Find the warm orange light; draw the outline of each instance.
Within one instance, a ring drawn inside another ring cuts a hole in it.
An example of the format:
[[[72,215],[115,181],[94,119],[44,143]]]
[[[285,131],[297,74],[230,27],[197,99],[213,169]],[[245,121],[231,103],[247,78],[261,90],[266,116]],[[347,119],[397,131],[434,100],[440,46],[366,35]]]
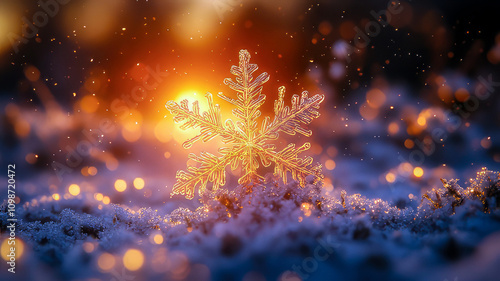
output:
[[[68,191],[71,195],[76,196],[80,194],[80,187],[76,184],[72,184],[68,187]]]
[[[160,234],[156,234],[153,239],[153,241],[157,244],[162,244],[164,240],[163,236]]]
[[[22,41],[15,42],[10,40],[18,40],[13,37],[15,33],[18,36],[22,36],[21,30],[20,19],[24,16],[24,12],[26,8],[26,3],[21,1],[1,1],[0,18],[0,54],[4,56],[4,52],[7,52],[15,50],[12,46],[19,44],[17,43]],[[22,48],[22,43],[17,49],[18,51]]]
[[[323,182],[323,187],[326,191],[330,192],[333,191],[333,187],[334,189],[331,179],[327,178],[325,178]]]
[[[427,121],[425,117],[423,116],[419,116],[417,120],[417,122],[420,126],[424,126],[426,125],[426,121]]]
[[[329,159],[325,162],[325,166],[327,170],[331,170],[335,169],[336,165],[335,161],[331,159]]]
[[[94,196],[94,198],[98,201],[102,201],[104,197],[102,193],[96,193]]]
[[[399,125],[395,122],[391,122],[388,127],[388,130],[389,134],[394,135],[398,133],[399,131]]]
[[[142,131],[140,127],[130,128],[128,128],[128,129],[124,127],[121,132],[124,139],[129,142],[134,142],[138,140],[142,135]],[[130,130],[131,129],[133,130]]]
[[[81,169],[81,174],[84,176],[89,176],[88,171],[88,167],[86,166]]]
[[[207,13],[207,8],[210,9],[208,5],[212,2],[204,1],[199,1],[195,2],[189,2],[191,3],[188,7],[190,13],[185,13],[176,15],[171,19],[168,20],[177,23],[176,28],[172,29],[173,34],[177,37],[177,41],[183,44],[187,44],[191,46],[200,46],[210,41],[204,39],[216,36],[217,26],[220,22],[221,18],[225,12],[221,12],[227,7],[221,8],[216,8],[216,13]],[[230,4],[224,3],[229,8],[233,5],[238,6],[241,4]]]
[[[111,270],[115,265],[116,264],[115,257],[112,255],[108,253],[103,253],[98,259],[98,264],[99,268],[105,271]]]
[[[464,88],[459,88],[455,93],[455,98],[460,102],[464,102],[468,100],[470,96],[469,92]]]
[[[330,157],[334,157],[338,154],[338,150],[337,148],[333,146],[329,146],[327,149],[326,153],[327,151],[327,153]]]
[[[404,146],[409,149],[412,149],[414,146],[414,142],[410,139],[406,139],[404,143]]]
[[[35,67],[31,65],[29,65],[24,68],[24,72],[25,76],[29,81],[33,82],[37,81],[40,77],[40,71]]]
[[[413,171],[414,176],[417,177],[422,177],[424,173],[423,169],[420,167],[415,167]]]
[[[97,98],[95,96],[89,95],[84,97],[83,97],[80,102],[81,108],[84,112],[89,113],[93,113],[97,110],[99,106],[99,102]]]
[[[9,239],[4,239],[1,245],[0,250],[3,259],[10,262],[10,258],[11,257],[7,256],[11,254],[11,248],[15,248],[15,258],[18,259],[23,255],[24,249],[24,244],[20,239],[16,238],[15,242],[15,246],[14,244],[9,245]]]
[[[367,103],[363,103],[359,108],[360,115],[365,119],[368,120],[372,120],[376,118],[379,112],[377,108],[372,107],[368,104]]]
[[[301,209],[304,213],[305,216],[310,216],[312,213],[311,209],[311,205],[308,203],[302,203],[301,208]]]
[[[172,139],[172,135],[173,123],[170,119],[166,118],[164,118],[155,126],[154,130],[154,134],[157,139],[161,142],[165,143],[171,140]]]
[[[115,189],[119,192],[122,192],[126,190],[127,186],[126,182],[125,181],[121,179],[117,179],[114,184]]]
[[[107,169],[111,171],[113,171],[117,169],[119,164],[118,160],[112,156],[106,159],[106,164],[105,164]]]
[[[451,87],[450,87],[446,85],[443,85],[439,87],[437,92],[439,97],[442,101],[447,102],[451,101],[452,97],[452,91]]]
[[[394,182],[396,178],[394,174],[390,172],[386,174],[385,178],[387,182],[392,183]]]
[[[142,252],[138,250],[134,249],[129,249],[125,254],[123,257],[123,263],[126,268],[130,271],[135,271],[141,268],[144,262],[144,256]]]
[[[482,139],[480,143],[483,148],[485,149],[489,149],[492,145],[491,137],[486,137]]]
[[[322,153],[323,149],[324,148],[320,145],[316,143],[313,143],[311,146],[310,150],[313,154],[318,155]]]
[[[107,39],[109,39],[109,34],[112,34],[120,19],[120,2],[114,1],[89,0],[83,5],[65,5],[62,21],[61,28],[64,28],[65,34],[78,34],[78,36],[74,38],[79,44],[86,45],[95,45],[101,43]],[[73,35],[69,37],[69,40],[73,39]]]
[[[206,99],[203,95],[198,94],[194,91],[184,91],[179,94],[175,99],[177,101],[188,100],[189,106],[191,109],[193,102],[199,101],[198,102],[200,108],[200,112],[203,112],[207,110],[208,106]],[[183,130],[178,127],[180,126],[174,126],[169,132],[173,138],[177,143],[183,143],[186,139],[190,139],[194,137],[199,134],[199,130],[195,130],[191,129]]]
[[[367,103],[370,107],[377,108],[378,108],[384,104],[386,100],[386,96],[385,95],[381,90],[377,89],[373,89],[369,91],[368,91],[366,95],[366,99]]]
[[[82,247],[85,252],[90,253],[94,251],[95,247],[96,246],[92,243],[90,242],[87,242],[83,243]]]
[[[401,174],[405,174],[407,175],[411,173],[413,169],[413,167],[410,163],[406,162],[402,163],[401,163],[399,167],[399,171]]]
[[[88,169],[88,174],[92,176],[95,176],[97,173],[97,168],[93,166],[90,166]]]
[[[143,117],[141,112],[135,109],[131,109],[129,113],[125,117],[121,117],[121,122],[124,128],[125,128],[130,131],[134,131],[135,130],[142,125],[143,121]]]
[[[135,178],[133,182],[134,187],[139,190],[144,188],[145,184],[144,180],[141,178]]]
[[[102,201],[104,204],[109,204],[110,202],[110,198],[108,196],[104,196],[104,199],[103,197]]]
[[[23,158],[25,159],[23,160],[27,160],[25,161],[31,164],[35,164],[38,159],[37,155],[33,153],[29,153],[25,155],[27,156]]]
[[[23,138],[28,136],[31,130],[30,122],[29,124],[26,120],[20,118],[18,119],[17,119],[14,125],[14,129],[17,135]]]
[[[327,35],[331,33],[332,29],[332,25],[327,21],[324,21],[319,24],[318,30],[321,34],[326,36]]]
[[[57,201],[60,200],[60,195],[58,193],[54,193],[53,195],[52,193],[52,198]]]
[[[189,90],[185,91],[184,91],[177,95],[178,96],[174,99],[177,101],[188,100],[190,107],[192,103],[198,101],[200,107],[200,111],[202,112],[206,110],[208,107],[208,103],[207,105],[206,99],[203,94],[199,94],[198,91]]]

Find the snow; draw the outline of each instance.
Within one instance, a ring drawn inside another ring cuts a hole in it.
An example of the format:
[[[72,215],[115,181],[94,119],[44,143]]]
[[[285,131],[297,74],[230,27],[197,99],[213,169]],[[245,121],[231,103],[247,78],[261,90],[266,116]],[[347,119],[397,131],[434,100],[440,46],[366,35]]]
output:
[[[221,190],[214,194],[207,192],[200,200],[200,206],[192,209],[182,207],[170,212],[167,208],[160,209],[142,208],[135,211],[125,205],[106,204],[85,196],[57,200],[44,196],[27,203],[18,209],[18,238],[26,243],[24,255],[19,258],[18,271],[14,276],[3,269],[0,278],[13,280],[268,280],[494,280],[500,255],[499,173],[482,169],[466,188],[461,188],[455,180],[445,181],[443,187],[427,193],[432,202],[427,199],[408,200],[405,208],[399,209],[394,202],[367,198],[358,194],[324,195],[320,185],[308,184],[302,189],[294,182],[284,185],[267,176],[267,182],[250,188],[239,186],[231,191]],[[131,271],[125,268],[121,260],[128,249],[139,249],[146,258],[139,271]],[[99,259],[103,253],[109,253],[115,258],[115,264],[110,270],[99,267]],[[7,224],[7,212],[1,211],[0,218],[3,231]],[[157,244],[154,238],[157,234],[163,237],[162,243]],[[0,209],[6,210],[5,202]]]

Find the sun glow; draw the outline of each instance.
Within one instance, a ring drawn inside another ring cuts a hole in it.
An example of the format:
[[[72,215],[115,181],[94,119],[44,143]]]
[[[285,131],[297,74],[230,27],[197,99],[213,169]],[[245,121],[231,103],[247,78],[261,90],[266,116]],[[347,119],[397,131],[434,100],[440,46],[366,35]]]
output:
[[[199,101],[198,102],[200,108],[200,112],[205,112],[208,107],[206,100],[198,91],[188,90],[182,92],[174,99],[179,102],[184,100],[188,100],[189,107],[191,110],[193,102]],[[178,143],[183,143],[186,139],[190,139],[194,137],[198,134],[198,130],[191,129],[183,130],[178,127],[180,126],[172,126],[172,136],[174,140]]]

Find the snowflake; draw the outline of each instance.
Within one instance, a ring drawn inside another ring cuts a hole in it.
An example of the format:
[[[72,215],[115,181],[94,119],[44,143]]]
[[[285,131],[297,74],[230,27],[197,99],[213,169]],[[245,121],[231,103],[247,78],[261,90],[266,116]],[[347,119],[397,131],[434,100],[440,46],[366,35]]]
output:
[[[308,124],[320,115],[318,111],[320,104],[324,99],[324,95],[315,95],[309,99],[307,91],[302,92],[302,96],[292,95],[292,107],[284,106],[285,87],[281,86],[278,91],[278,99],[274,104],[274,110],[275,116],[273,122],[269,117],[265,117],[259,129],[257,120],[261,114],[260,107],[264,104],[266,97],[262,92],[263,86],[269,79],[269,75],[264,72],[254,79],[252,75],[259,67],[255,64],[249,64],[250,56],[248,50],[240,50],[239,57],[239,66],[232,66],[230,72],[236,76],[236,82],[227,77],[223,82],[236,92],[236,98],[231,98],[219,92],[218,96],[234,106],[232,113],[238,119],[235,123],[229,119],[223,122],[219,105],[214,103],[212,95],[208,92],[205,96],[208,102],[208,111],[201,113],[198,101],[193,102],[190,110],[188,100],[183,100],[179,103],[172,101],[167,102],[166,107],[174,116],[174,121],[181,124],[180,129],[200,128],[200,134],[184,142],[183,147],[188,150],[196,141],[208,142],[219,135],[228,147],[223,147],[218,150],[221,156],[217,156],[208,152],[203,152],[198,156],[190,153],[189,158],[198,164],[188,167],[187,171],[179,170],[176,175],[177,181],[173,188],[171,196],[180,194],[191,200],[194,196],[195,188],[199,186],[198,190],[199,194],[203,194],[209,181],[213,183],[212,192],[226,184],[226,168],[229,164],[233,172],[240,164],[244,174],[238,180],[238,184],[246,184],[263,179],[257,172],[261,163],[265,168],[275,163],[274,173],[286,183],[288,173],[303,186],[307,175],[314,175],[315,182],[323,178],[320,164],[313,165],[312,157],[300,158],[298,154],[309,149],[311,145],[307,142],[299,147],[292,143],[280,151],[276,151],[276,146],[268,142],[276,140],[281,132],[291,135],[298,133],[308,137],[312,135],[311,131],[301,127]]]

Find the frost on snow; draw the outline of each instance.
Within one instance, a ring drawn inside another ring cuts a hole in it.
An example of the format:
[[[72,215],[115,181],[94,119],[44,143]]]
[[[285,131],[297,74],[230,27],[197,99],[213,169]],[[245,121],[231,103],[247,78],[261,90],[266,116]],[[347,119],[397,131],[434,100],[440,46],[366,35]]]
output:
[[[177,182],[173,188],[172,195],[177,194],[185,195],[188,199],[193,199],[195,187],[199,185],[199,191],[200,195],[204,193],[208,182],[213,182],[212,190],[215,191],[226,183],[225,167],[230,165],[231,169],[236,170],[240,164],[244,173],[239,179],[237,183],[242,184],[264,179],[257,173],[260,163],[266,168],[275,163],[274,172],[287,182],[287,173],[291,172],[292,178],[304,185],[306,175],[316,175],[315,181],[322,179],[321,164],[312,165],[312,157],[300,158],[298,154],[310,148],[310,144],[306,143],[299,147],[292,143],[280,151],[276,151],[276,146],[267,142],[276,140],[281,132],[291,135],[298,133],[308,137],[313,133],[301,126],[307,124],[320,115],[318,111],[320,103],[324,100],[324,96],[319,94],[309,98],[306,90],[300,98],[297,94],[292,96],[292,107],[284,106],[285,87],[279,87],[278,100],[275,101],[274,110],[275,116],[273,121],[267,116],[259,128],[256,120],[261,114],[260,107],[264,104],[266,97],[262,92],[263,86],[269,79],[269,75],[264,72],[254,79],[252,75],[258,68],[256,64],[250,64],[250,53],[246,50],[241,50],[239,54],[239,66],[232,66],[231,73],[236,76],[236,82],[227,77],[223,82],[237,93],[235,98],[219,93],[218,96],[234,106],[233,115],[239,120],[235,122],[229,119],[223,123],[219,105],[215,104],[211,94],[207,92],[208,111],[201,114],[198,101],[194,102],[190,111],[187,99],[178,103],[171,101],[166,104],[166,108],[174,115],[174,122],[183,122],[181,129],[199,128],[201,133],[183,143],[184,148],[190,148],[198,139],[206,143],[219,135],[225,144],[231,145],[219,149],[220,157],[207,152],[202,152],[200,156],[192,154],[188,157],[199,165],[198,167],[190,166],[187,171],[178,171],[177,176]]]
[[[38,270],[21,272],[15,277],[21,280],[31,279],[29,272],[39,272],[49,264],[58,275],[48,275],[47,280],[65,280],[109,274],[109,278],[100,280],[121,280],[115,275],[122,271],[120,262],[110,271],[97,268],[98,260],[103,253],[111,253],[118,262],[129,248],[141,249],[147,259],[139,272],[127,272],[127,280],[241,280],[247,275],[266,276],[267,280],[325,280],[324,276],[337,276],[339,280],[451,280],[457,276],[462,280],[494,280],[495,264],[491,264],[491,256],[498,253],[498,235],[492,234],[500,230],[500,173],[482,169],[466,188],[459,186],[456,180],[443,181],[443,187],[427,193],[418,201],[399,208],[392,203],[378,199],[368,199],[358,194],[348,195],[344,192],[337,196],[324,195],[319,184],[309,177],[302,189],[296,180],[285,185],[272,175],[266,176],[263,184],[256,184],[250,194],[244,184],[231,191],[220,189],[213,193],[204,193],[201,206],[194,210],[182,208],[169,212],[144,208],[135,211],[119,205],[100,205],[94,200],[72,199],[55,201],[48,197],[24,205],[19,211],[19,236],[36,255],[29,264]],[[1,228],[5,229],[8,219],[4,203],[0,216]],[[83,242],[94,245],[92,251],[84,251]],[[152,242],[156,235],[163,237],[161,244]],[[479,261],[485,261],[478,274]],[[483,239],[491,234],[497,238]],[[181,268],[186,271],[179,276]],[[320,249],[321,255],[315,256]]]

